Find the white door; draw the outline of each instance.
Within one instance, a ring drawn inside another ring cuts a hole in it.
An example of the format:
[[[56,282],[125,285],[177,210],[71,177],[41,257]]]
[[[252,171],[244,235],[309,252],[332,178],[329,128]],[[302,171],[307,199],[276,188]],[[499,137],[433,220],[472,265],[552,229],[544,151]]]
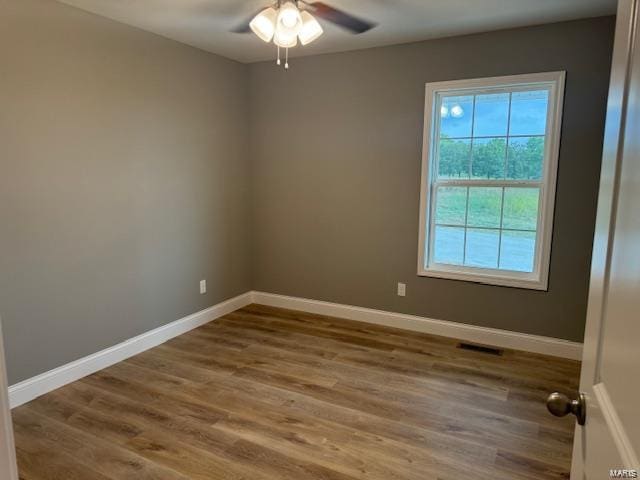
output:
[[[18,475],[16,465],[14,443],[11,418],[9,406],[7,381],[6,376],[5,362],[1,324],[0,319],[0,479],[5,480],[18,480]]]
[[[636,30],[639,0],[619,0],[605,138],[593,256],[581,381],[581,390],[584,394],[586,407],[586,424],[576,428],[571,480],[598,480],[612,478],[639,478],[638,454],[640,450],[640,43]]]

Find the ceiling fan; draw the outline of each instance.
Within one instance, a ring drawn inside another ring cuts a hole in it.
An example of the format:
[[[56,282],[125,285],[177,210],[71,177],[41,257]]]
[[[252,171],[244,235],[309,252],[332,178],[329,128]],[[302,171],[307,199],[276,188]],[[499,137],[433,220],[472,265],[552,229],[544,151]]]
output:
[[[262,10],[231,31],[238,33],[247,33],[253,31],[259,38],[268,43],[272,41],[277,47],[277,64],[281,65],[280,54],[280,48],[285,48],[285,61],[284,68],[288,70],[288,49],[296,46],[299,40],[302,45],[306,45],[317,39],[323,32],[322,27],[314,16],[333,23],[354,34],[361,34],[373,28],[376,24],[350,14],[320,1],[309,2],[304,0],[278,0],[274,4]]]

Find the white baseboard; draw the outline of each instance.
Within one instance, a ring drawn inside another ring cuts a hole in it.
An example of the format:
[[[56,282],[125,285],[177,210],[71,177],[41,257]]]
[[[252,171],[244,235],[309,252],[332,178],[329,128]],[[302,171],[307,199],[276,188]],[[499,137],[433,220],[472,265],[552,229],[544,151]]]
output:
[[[453,338],[476,343],[579,360],[582,354],[582,344],[565,340],[508,331],[385,311],[309,299],[252,291],[238,296],[125,341],[121,343],[36,376],[9,387],[9,402],[12,409],[40,396],[156,346],[200,326],[252,303],[303,311],[414,331]]]
[[[582,344],[561,339],[553,338],[465,324],[367,308],[308,299],[254,291],[251,296],[254,303],[336,317],[403,329],[463,340],[469,342],[560,357],[577,360],[582,358]]]
[[[32,400],[44,394],[117,363],[160,344],[200,326],[252,303],[252,292],[247,292],[203,310],[190,315],[127,340],[121,343],[36,376],[9,387],[9,397],[10,407],[14,408]]]

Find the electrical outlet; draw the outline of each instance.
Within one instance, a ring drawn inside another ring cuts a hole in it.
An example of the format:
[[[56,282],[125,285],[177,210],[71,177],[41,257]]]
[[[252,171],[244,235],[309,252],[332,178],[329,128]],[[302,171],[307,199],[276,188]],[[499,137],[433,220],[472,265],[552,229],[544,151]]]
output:
[[[200,294],[205,294],[207,290],[206,284],[206,280],[201,280],[199,285],[200,287]]]
[[[403,297],[407,296],[406,295],[406,284],[402,283],[399,282],[397,285],[397,295]]]

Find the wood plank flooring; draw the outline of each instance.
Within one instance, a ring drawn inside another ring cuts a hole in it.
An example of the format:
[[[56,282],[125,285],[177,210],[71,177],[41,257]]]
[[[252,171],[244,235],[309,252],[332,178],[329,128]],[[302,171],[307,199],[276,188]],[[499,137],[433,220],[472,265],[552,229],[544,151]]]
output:
[[[551,390],[572,394],[578,387],[579,362],[508,350],[501,356],[459,349],[455,340],[287,310],[251,305],[130,359],[46,395],[13,411],[20,476],[23,480],[223,479],[244,480],[306,479],[317,480],[447,480],[467,478],[482,480],[539,480],[568,478],[574,423],[571,418],[558,419],[547,414],[544,401]]]

